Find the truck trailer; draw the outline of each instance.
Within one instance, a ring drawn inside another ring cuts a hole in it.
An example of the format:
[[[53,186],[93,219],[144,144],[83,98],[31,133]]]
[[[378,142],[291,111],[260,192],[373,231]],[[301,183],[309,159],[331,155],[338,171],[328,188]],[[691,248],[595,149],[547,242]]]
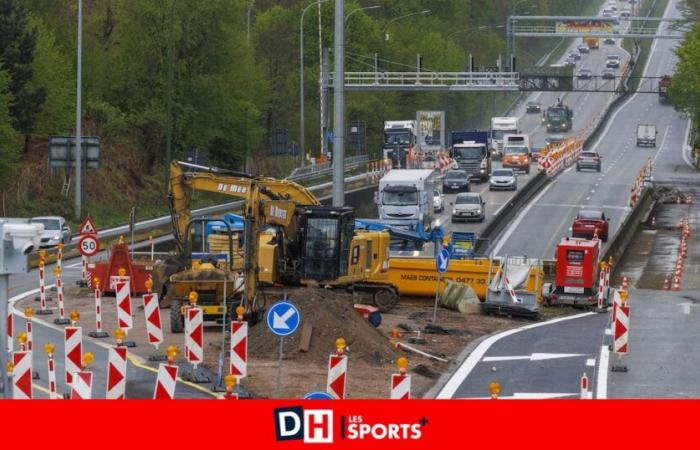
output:
[[[468,174],[471,180],[484,181],[488,181],[491,170],[491,162],[490,155],[488,151],[488,131],[456,131],[451,133],[451,144],[450,155],[456,162],[460,170],[465,170]]]
[[[385,224],[409,230],[430,230],[434,216],[434,201],[433,194],[436,183],[436,174],[434,170],[424,169],[393,169],[380,179],[376,199],[379,220]]]
[[[518,134],[518,117],[492,117],[491,122],[491,155],[493,158],[500,159],[503,155],[504,136],[507,134]]]

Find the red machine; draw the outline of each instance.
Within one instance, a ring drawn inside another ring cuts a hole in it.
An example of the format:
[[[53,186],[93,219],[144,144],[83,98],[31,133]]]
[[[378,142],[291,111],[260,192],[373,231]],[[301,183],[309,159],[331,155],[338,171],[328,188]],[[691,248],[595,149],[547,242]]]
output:
[[[556,273],[555,286],[550,298],[551,303],[568,304],[579,304],[586,305],[597,302],[597,290],[599,263],[600,241],[577,238],[565,238],[557,245],[556,258]]]
[[[145,263],[131,260],[128,245],[125,243],[117,243],[112,248],[109,260],[88,264],[88,287],[94,287],[92,282],[94,278],[98,278],[103,292],[110,293],[115,293],[115,284],[120,278],[120,269],[124,269],[124,275],[130,277],[131,282],[130,286],[131,294],[135,295],[147,293],[147,289],[145,285],[146,280],[152,279],[151,271],[153,266]]]

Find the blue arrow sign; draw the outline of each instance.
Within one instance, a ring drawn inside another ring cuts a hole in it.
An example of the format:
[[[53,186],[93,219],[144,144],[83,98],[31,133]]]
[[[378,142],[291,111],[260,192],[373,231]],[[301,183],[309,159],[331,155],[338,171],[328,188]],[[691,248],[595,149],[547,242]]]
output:
[[[446,272],[449,265],[450,258],[450,254],[448,250],[443,248],[440,252],[436,261],[437,271],[441,274]]]
[[[297,308],[289,302],[284,301],[280,301],[276,303],[268,310],[266,318],[267,325],[274,334],[284,337],[292,334],[296,331],[300,324],[300,314]]]
[[[319,391],[313,391],[315,392],[310,392],[304,395],[304,399],[307,400],[332,400],[335,398],[329,394],[325,392]]]

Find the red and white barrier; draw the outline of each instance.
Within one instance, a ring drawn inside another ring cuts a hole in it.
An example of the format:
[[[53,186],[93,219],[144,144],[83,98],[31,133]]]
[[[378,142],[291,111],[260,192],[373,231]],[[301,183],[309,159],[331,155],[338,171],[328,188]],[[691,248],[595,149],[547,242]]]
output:
[[[192,363],[195,368],[202,362],[203,358],[203,310],[195,306],[186,310],[186,322],[185,345],[187,350],[186,354],[188,362]]]
[[[59,271],[62,270],[63,251],[64,245],[63,243],[61,243],[57,244],[56,267]]]
[[[71,385],[73,378],[73,374],[81,371],[82,355],[82,327],[64,327],[64,355],[65,382],[67,385]]]
[[[13,370],[13,399],[32,399],[32,351],[15,351],[12,356],[12,360],[14,365]]]
[[[337,399],[344,399],[346,392],[347,356],[343,354],[331,354],[329,357],[327,384],[327,393]]]
[[[127,369],[128,348],[120,346],[118,347],[109,348],[106,395],[106,399],[118,400],[125,399],[125,393]]]
[[[87,256],[82,255],[84,256],[81,256],[81,280],[85,283],[90,283],[90,278],[88,272],[88,260]]]
[[[49,355],[47,360],[48,371],[48,375],[49,399],[58,399],[57,389],[56,384],[56,377],[55,360],[52,354]]]
[[[158,400],[170,400],[174,399],[175,394],[178,370],[178,366],[167,364],[159,363],[158,373],[153,399]]]
[[[411,382],[411,376],[406,374],[391,374],[391,384],[390,399],[405,400],[410,400]]]
[[[628,350],[629,329],[630,321],[630,307],[626,304],[620,304],[617,309],[615,316],[615,322],[613,338],[613,352],[619,355],[627,354]]]
[[[39,275],[39,288],[40,308],[42,312],[47,312],[47,305],[45,285],[45,269],[44,262],[40,261],[38,269]]]
[[[230,342],[230,374],[235,376],[239,380],[247,376],[247,349],[248,325],[246,321],[231,321]]]
[[[580,399],[585,400],[586,400],[590,399],[589,390],[589,380],[586,373],[584,372],[581,378],[580,383]]]
[[[605,307],[605,295],[604,291],[605,287],[605,277],[606,269],[607,265],[602,265],[599,274],[599,280],[597,300],[597,305],[598,311],[603,311]]]
[[[133,328],[133,323],[130,293],[130,280],[120,281],[115,284],[116,288],[117,317],[118,323],[117,328],[120,328],[126,331]]]
[[[101,296],[101,292],[98,282],[95,288],[94,294],[96,325],[96,333],[100,334],[104,333],[102,327],[102,317]]]
[[[93,376],[92,372],[84,371],[78,371],[73,374],[73,382],[71,387],[70,398],[72,400],[88,400],[92,399],[92,390]]]
[[[13,317],[12,308],[8,308],[8,315],[6,319],[7,323],[7,352],[11,354],[13,347],[13,324],[14,322]]]
[[[65,308],[63,287],[62,280],[62,271],[56,271],[55,280],[56,287],[57,291],[57,295],[59,315],[59,320],[66,320],[65,313]]]
[[[142,296],[144,311],[146,325],[147,337],[149,343],[154,345],[157,350],[160,343],[163,343],[163,335],[159,305],[159,300],[157,294],[153,293],[147,293]]]
[[[26,335],[27,339],[26,343],[27,347],[27,350],[31,352],[33,349],[33,340],[32,336],[33,326],[31,316],[27,316],[25,323],[26,327]]]
[[[509,281],[507,277],[505,277],[504,280],[506,288],[513,303],[522,303],[522,302],[517,296]]]

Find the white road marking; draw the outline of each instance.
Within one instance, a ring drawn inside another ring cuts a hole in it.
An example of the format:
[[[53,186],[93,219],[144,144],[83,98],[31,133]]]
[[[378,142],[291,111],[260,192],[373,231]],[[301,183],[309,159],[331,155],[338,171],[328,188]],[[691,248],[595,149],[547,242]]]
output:
[[[509,361],[520,360],[539,361],[552,359],[567,358],[586,356],[585,354],[578,354],[556,353],[532,353],[531,355],[513,356],[503,356],[485,357],[481,360],[484,362],[490,362]]]
[[[603,345],[601,348],[599,360],[599,365],[597,373],[596,392],[596,399],[607,399],[607,385],[608,373],[609,353],[609,349],[607,345]]]
[[[685,162],[689,167],[695,170],[695,168],[688,154],[691,148],[687,144],[689,137],[691,125],[691,121],[687,119],[687,124],[683,144],[681,148],[682,155]]]
[[[580,393],[534,393],[527,392],[523,393],[519,392],[515,392],[510,396],[499,396],[498,399],[501,400],[527,400],[550,399],[575,396],[579,396]],[[490,397],[477,397],[475,398],[466,398],[464,399],[476,400],[480,400],[490,399]]]
[[[464,361],[457,370],[439,392],[436,399],[448,399],[453,397],[459,387],[475,367],[482,359],[491,346],[503,338],[523,331],[574,319],[590,316],[597,313],[592,312],[587,312],[571,316],[563,317],[508,330],[489,337],[480,343]]]
[[[612,330],[610,328],[606,328],[605,331],[605,335],[612,335]]]
[[[665,144],[666,140],[670,127],[666,127],[662,140],[656,154],[652,160],[652,164],[653,166],[656,162],[656,161],[659,156],[663,151]]]
[[[591,358],[586,360],[586,366],[594,367],[595,365],[595,361],[597,361],[593,358]]]
[[[579,208],[588,206],[590,205],[574,204],[564,204],[542,203],[533,206],[544,207],[551,207],[572,208]],[[603,209],[608,209],[626,211],[630,211],[628,210],[632,209],[626,206],[604,205],[598,206]]]

